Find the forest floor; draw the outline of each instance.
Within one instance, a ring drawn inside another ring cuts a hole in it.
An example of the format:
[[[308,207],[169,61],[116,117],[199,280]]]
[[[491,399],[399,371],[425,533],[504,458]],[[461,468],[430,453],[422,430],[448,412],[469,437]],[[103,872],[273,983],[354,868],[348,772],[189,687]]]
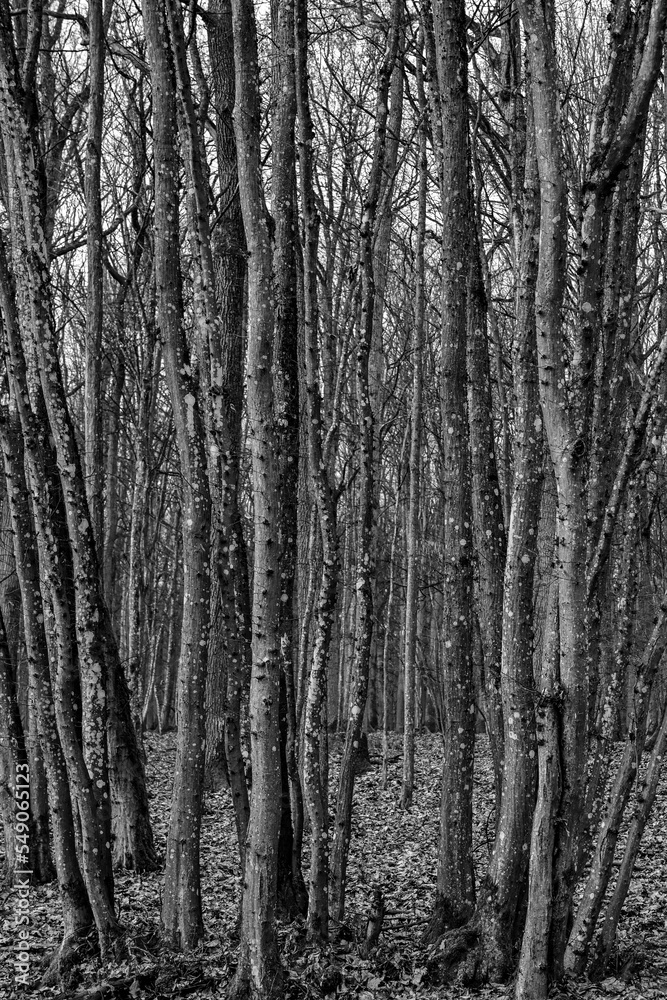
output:
[[[415,806],[406,813],[397,808],[401,784],[401,737],[391,736],[387,788],[382,788],[380,735],[370,735],[371,769],[357,777],[347,899],[348,925],[363,935],[374,889],[379,888],[385,897],[388,915],[378,949],[368,958],[362,958],[354,941],[342,941],[326,954],[306,944],[302,923],[280,928],[288,1000],[323,997],[323,983],[338,978],[338,998],[417,1000],[478,996],[490,1000],[513,996],[511,986],[491,986],[475,991],[462,986],[432,986],[428,983],[426,950],[421,946],[421,934],[434,900],[437,849],[441,753],[440,736],[426,735],[417,738]],[[207,795],[201,846],[205,944],[189,958],[165,952],[159,945],[159,918],[163,872],[145,876],[119,872],[116,881],[117,908],[126,931],[127,951],[121,962],[102,968],[94,958],[82,965],[66,989],[40,986],[41,966],[59,942],[59,902],[56,884],[31,889],[30,984],[17,987],[13,974],[14,921],[10,889],[0,887],[0,999],[29,996],[70,1000],[160,1000],[187,996],[196,1000],[226,996],[236,964],[239,876],[234,822],[228,790]],[[553,998],[627,997],[642,1000],[667,999],[667,778],[663,778],[619,931],[618,967],[601,984],[572,980],[552,990]],[[152,817],[158,850],[164,855],[174,763],[175,736],[146,737]],[[479,738],[476,775],[474,852],[478,877],[486,867],[493,831],[493,782],[486,740]],[[332,739],[333,772],[331,786],[334,790],[341,743]]]

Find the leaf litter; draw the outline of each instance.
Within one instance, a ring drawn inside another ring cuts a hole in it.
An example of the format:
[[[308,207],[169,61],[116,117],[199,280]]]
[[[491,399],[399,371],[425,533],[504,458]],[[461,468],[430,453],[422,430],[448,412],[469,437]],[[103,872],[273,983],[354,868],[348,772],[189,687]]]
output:
[[[431,986],[427,974],[428,952],[420,940],[435,899],[442,752],[440,736],[424,733],[416,738],[414,806],[408,811],[399,809],[402,769],[402,737],[390,733],[387,785],[382,787],[380,735],[370,734],[371,765],[356,777],[344,931],[336,945],[317,947],[306,941],[304,920],[279,925],[286,1000],[335,996],[339,998],[415,1000],[478,997],[489,1000],[513,997],[513,984],[487,986],[477,990],[461,986]],[[15,930],[9,888],[0,889],[0,996],[5,1000],[28,996],[70,1000],[149,1000],[188,997],[198,1000],[227,995],[236,966],[240,877],[234,818],[228,789],[207,793],[202,821],[201,860],[205,939],[198,951],[186,956],[167,951],[160,943],[159,924],[163,872],[141,875],[131,872],[116,872],[116,909],[126,931],[123,954],[103,967],[95,956],[82,963],[65,987],[45,987],[40,984],[43,967],[59,942],[60,904],[55,884],[30,889],[30,984],[27,988],[14,983],[12,951]],[[619,929],[615,966],[601,983],[569,979],[551,989],[552,1000],[626,997],[630,1000],[667,999],[667,779],[663,776]],[[175,756],[175,734],[145,736],[151,812],[157,851],[164,857]],[[487,740],[479,736],[476,755],[473,846],[478,880],[487,868],[494,830],[493,775]],[[385,896],[387,915],[378,946],[367,956],[363,947],[367,916],[375,889]],[[331,739],[330,810],[333,814],[341,741]],[[307,874],[307,837],[303,872]]]

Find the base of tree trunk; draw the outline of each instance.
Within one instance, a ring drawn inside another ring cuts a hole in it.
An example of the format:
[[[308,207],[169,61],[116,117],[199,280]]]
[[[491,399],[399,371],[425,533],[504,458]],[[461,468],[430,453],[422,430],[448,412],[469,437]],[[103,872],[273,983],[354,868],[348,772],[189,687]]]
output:
[[[225,750],[224,740],[220,740],[208,756],[204,777],[204,791],[208,793],[216,793],[222,790],[230,787],[230,779]]]
[[[439,898],[436,902],[435,911],[424,933],[424,943],[431,946],[431,957],[428,964],[430,976],[435,983],[450,983],[455,982],[468,986],[479,987],[489,982],[507,982],[514,971],[517,957],[515,947],[502,934],[503,922],[495,908],[491,889],[486,888],[487,906],[479,906],[465,918],[465,910],[453,911],[450,902]]]
[[[362,732],[360,738],[358,747],[355,748],[353,758],[353,767],[355,776],[363,775],[373,769],[374,765],[370,757],[368,738],[368,733]]]
[[[481,985],[485,977],[480,962],[481,955],[479,925],[473,920],[459,927],[445,931],[437,941],[427,964],[429,979],[434,985],[454,983],[469,986]]]
[[[501,946],[502,942],[496,941],[488,924],[494,915],[474,910],[471,905],[453,906],[450,900],[438,895],[432,916],[424,932],[423,942],[430,947],[430,958],[428,962],[429,978],[436,984],[458,983],[462,985],[478,987],[490,981],[505,982],[512,970],[508,967],[507,956]]]
[[[468,904],[459,905],[437,893],[432,915],[423,934],[423,942],[427,945],[438,945],[446,932],[459,929],[472,922],[473,912],[473,907]]]
[[[117,838],[114,843],[113,861],[115,869],[124,870],[122,869],[133,870],[139,873],[149,873],[159,871],[162,866],[157,854],[151,837],[149,838],[144,829],[144,834],[141,840],[135,840],[133,844],[129,837]]]
[[[282,969],[279,962],[275,977],[260,992],[252,989],[249,968],[243,972],[239,968],[229,988],[227,995],[228,1000],[284,1000],[284,987]]]
[[[88,930],[67,934],[51,958],[41,981],[43,986],[66,985],[74,970],[82,963],[99,953],[99,943],[95,926],[91,925]]]

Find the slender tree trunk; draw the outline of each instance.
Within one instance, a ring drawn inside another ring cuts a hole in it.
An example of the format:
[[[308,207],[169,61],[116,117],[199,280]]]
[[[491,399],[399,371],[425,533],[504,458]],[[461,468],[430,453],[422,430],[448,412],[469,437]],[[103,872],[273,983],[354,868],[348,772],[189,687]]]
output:
[[[460,925],[471,915],[475,897],[472,845],[472,778],[475,726],[472,650],[472,510],[466,400],[466,292],[469,258],[471,203],[469,188],[468,86],[464,0],[447,0],[434,9],[435,42],[440,112],[438,131],[442,138],[441,200],[443,220],[441,309],[442,357],[441,399],[443,448],[444,536],[443,540],[444,592],[444,746],[436,909],[430,931],[433,936],[448,927]]]
[[[638,790],[636,807],[631,822],[613,893],[608,901],[596,949],[594,972],[602,974],[608,966],[616,939],[617,927],[630,884],[643,833],[655,800],[667,742],[667,711],[663,711],[663,716],[641,786]]]
[[[8,884],[13,886],[16,866],[22,872],[30,869],[29,844],[30,832],[34,825],[29,799],[23,806],[25,791],[30,789],[29,775],[30,771],[25,738],[17,698],[16,674],[8,642],[3,615],[0,610],[0,814],[4,829],[5,857],[5,868]],[[19,831],[15,813],[24,808],[29,822],[22,823]],[[22,850],[22,841],[27,844],[27,852]],[[19,833],[24,835],[19,839]]]
[[[354,763],[360,743],[368,688],[373,620],[372,592],[374,572],[373,561],[374,439],[374,417],[369,388],[369,361],[373,330],[375,299],[373,248],[376,214],[380,193],[386,146],[389,87],[399,47],[400,25],[403,7],[401,0],[392,3],[386,49],[378,74],[376,117],[373,157],[365,198],[361,229],[362,310],[360,334],[356,349],[355,383],[359,431],[358,457],[359,469],[359,535],[356,594],[357,606],[353,671],[354,677],[343,755],[341,760],[332,851],[332,894],[330,915],[335,925],[341,921],[344,911],[347,862],[349,849],[354,781]]]
[[[407,579],[405,617],[405,686],[403,776],[401,808],[410,808],[413,800],[414,782],[416,663],[418,628],[417,612],[419,577],[419,512],[420,498],[422,399],[425,294],[424,279],[424,251],[427,201],[426,108],[421,57],[423,38],[420,33],[417,46],[417,92],[422,119],[419,130],[418,167],[419,185],[415,261],[415,282],[414,320],[411,343],[413,366],[409,470],[410,474],[407,534]],[[385,735],[384,764],[386,782],[386,735],[387,723],[386,700],[387,696],[386,661],[383,657],[383,731]]]
[[[49,814],[48,777],[45,766],[38,724],[36,701],[37,694],[34,688],[33,679],[29,677],[28,745],[27,749],[30,772],[30,802],[32,816],[30,854],[34,880],[38,883],[47,883],[53,881],[56,874],[52,855]]]
[[[250,807],[242,752],[241,729],[241,703],[249,684],[251,654],[250,641],[250,598],[247,567],[247,556],[239,509],[238,491],[243,393],[244,328],[243,317],[243,291],[246,278],[246,245],[238,186],[236,146],[232,116],[235,90],[233,48],[229,43],[232,33],[231,0],[211,0],[208,11],[214,16],[208,25],[209,48],[211,53],[216,117],[216,143],[220,188],[226,211],[217,229],[218,237],[214,245],[216,269],[216,296],[220,311],[221,359],[223,390],[227,402],[230,446],[227,462],[227,500],[229,512],[227,523],[219,524],[218,541],[227,551],[227,566],[218,560],[218,579],[220,588],[232,588],[228,597],[222,597],[224,624],[223,634],[227,647],[225,737],[225,751],[234,807],[242,871],[245,866],[245,847]]]
[[[101,183],[102,137],[104,99],[104,65],[105,47],[103,23],[103,0],[88,0],[88,45],[90,65],[90,94],[88,102],[88,116],[85,167],[85,178],[87,270],[84,412],[86,489],[94,536],[101,557],[103,553],[103,486],[104,476],[102,448],[102,364],[103,290],[103,259]]]
[[[280,822],[279,688],[280,684],[280,582],[277,442],[274,425],[275,413],[271,371],[272,341],[274,331],[272,256],[261,182],[259,88],[257,40],[254,10],[249,0],[232,0],[236,82],[234,124],[238,152],[239,190],[249,253],[248,288],[248,313],[247,400],[254,503],[254,539],[252,665],[250,696],[250,716],[253,789],[247,845],[244,895],[242,905],[240,954],[235,987],[237,994],[248,991],[258,998],[277,995],[282,987],[274,920],[277,892],[277,857]]]
[[[71,786],[81,824],[81,868],[97,930],[101,953],[105,953],[119,931],[113,904],[113,879],[110,848],[111,835],[106,736],[106,680],[108,647],[103,612],[99,605],[99,580],[79,461],[67,408],[49,320],[45,312],[49,303],[48,273],[42,268],[24,273],[19,233],[12,231],[16,244],[14,265],[26,287],[21,287],[31,305],[31,319],[22,324],[32,356],[38,355],[40,382],[29,385],[13,284],[2,247],[0,263],[2,310],[9,351],[8,369],[24,437],[37,531],[42,575],[48,583],[54,611],[58,661],[54,669],[55,688],[54,699],[56,722],[67,760]],[[39,204],[34,188],[34,151],[23,131],[13,147],[5,137],[6,160],[14,192],[22,192],[23,227],[34,234],[36,246],[43,246]],[[74,659],[72,601],[62,569],[70,564],[70,550],[76,557],[70,572],[76,579],[76,633],[79,667],[77,672]],[[8,73],[7,37],[4,25],[0,29],[0,86],[9,94],[15,93],[15,82]],[[61,476],[59,484],[52,473],[54,464],[49,445],[52,434],[56,441]],[[73,706],[82,704],[83,748]],[[42,392],[46,387],[51,394],[48,424]],[[12,218],[16,225],[17,204],[12,201]],[[62,503],[61,487],[67,498],[67,506]],[[16,116],[10,120],[18,128]]]
[[[289,710],[293,699],[287,692],[294,687],[294,628],[298,486],[299,482],[299,389],[297,347],[298,328],[297,301],[295,170],[296,71],[295,62],[295,15],[293,3],[278,3],[274,0],[271,6],[273,46],[273,85],[275,104],[273,123],[271,200],[275,227],[273,265],[275,312],[273,351],[273,376],[274,414],[279,460],[280,520],[279,531],[281,590],[280,621],[281,671],[280,711],[282,800],[278,866],[278,891],[281,904],[294,916],[306,903],[300,860],[294,856],[294,826],[302,822],[301,816],[292,815],[292,805],[302,811],[301,787],[293,749],[296,743],[296,716]]]
[[[121,351],[111,394],[108,432],[107,437],[107,468],[106,472],[105,529],[103,568],[103,583],[105,600],[113,620],[116,612],[116,547],[118,529],[119,471],[118,459],[122,400],[125,377],[125,362]],[[122,321],[117,326],[122,328]]]
[[[649,702],[656,674],[667,645],[667,596],[662,601],[659,615],[637,671],[634,689],[634,713],[621,760],[618,766],[599,831],[590,870],[572,928],[564,960],[565,970],[581,975],[587,963],[589,946],[594,934],[598,917],[603,904],[612,870],[620,827],[645,746]]]
[[[160,732],[164,732],[175,725],[176,712],[174,698],[181,642],[183,610],[182,551],[182,532],[180,522],[180,508],[174,523],[174,547],[175,553],[173,577],[171,585],[169,608],[170,631],[167,646],[167,664],[160,713]]]
[[[515,991],[516,1000],[546,1000],[549,981],[549,964],[548,960],[554,895],[554,854],[555,832],[554,816],[562,789],[562,775],[560,765],[559,703],[561,696],[559,677],[559,591],[556,570],[553,570],[550,586],[539,698],[536,710],[538,789],[531,834],[528,903]]]
[[[183,324],[183,309],[179,255],[176,81],[168,47],[168,23],[165,5],[146,2],[143,10],[153,87],[153,130],[155,165],[155,227],[162,237],[156,248],[157,321],[162,337],[165,370],[173,412],[182,473],[183,585],[183,615],[178,676],[178,739],[168,838],[162,920],[165,938],[171,946],[189,950],[199,945],[203,934],[200,889],[199,849],[205,734],[203,706],[206,680],[210,590],[209,577],[210,497],[203,422]]]
[[[512,970],[516,947],[522,936],[528,885],[528,844],[535,800],[537,773],[535,734],[535,694],[533,678],[533,592],[542,481],[543,442],[538,389],[535,320],[535,292],[539,224],[538,179],[531,114],[529,122],[523,183],[522,222],[516,295],[516,326],[513,348],[513,374],[515,405],[514,472],[504,585],[502,650],[500,675],[503,704],[504,746],[502,791],[493,854],[484,890],[480,892],[485,972],[495,979],[505,979]],[[551,723],[546,705],[539,721],[546,741]]]
[[[567,395],[561,316],[566,274],[567,198],[562,162],[560,114],[552,24],[544,9],[531,2],[520,3],[528,43],[537,156],[541,196],[540,248],[536,295],[536,305],[540,401],[558,492],[557,524],[559,584],[560,681],[563,691],[556,745],[547,752],[559,752],[562,771],[562,795],[551,823],[555,825],[554,892],[550,938],[552,974],[560,976],[576,870],[578,840],[584,796],[588,694],[585,637],[586,594],[585,590],[586,512],[581,500],[586,488],[585,443],[580,434],[577,399]],[[529,898],[529,913],[537,907],[544,912],[544,899]],[[533,851],[530,866],[543,873],[543,862]],[[539,878],[533,877],[530,892],[545,893]],[[538,793],[539,802],[556,804],[544,789]],[[547,966],[547,955],[532,955],[538,967]],[[545,780],[551,776],[545,764],[540,773]],[[534,834],[542,814],[536,814]]]
[[[486,724],[494,767],[496,804],[499,810],[502,779],[503,753],[503,712],[501,688],[501,658],[503,622],[503,581],[507,548],[500,485],[496,466],[488,348],[487,307],[480,260],[481,249],[478,236],[475,232],[471,238],[471,256],[467,295],[468,330],[467,347],[468,382],[467,386],[470,441],[474,547],[477,558],[477,601],[482,653],[482,683],[481,700],[485,708]]]
[[[63,941],[54,961],[56,970],[60,959],[64,961],[89,932],[93,922],[93,916],[77,855],[69,781],[55,714],[44,621],[36,538],[29,506],[29,497],[24,473],[21,435],[17,417],[2,412],[0,416],[0,443],[2,447],[18,579],[21,592],[25,640],[31,686],[35,694],[34,702],[48,783],[53,852],[62,906],[63,922]],[[6,285],[0,281],[3,318],[7,321]]]
[[[323,442],[322,409],[318,339],[317,255],[319,228],[313,185],[313,125],[310,110],[307,67],[308,41],[307,5],[305,0],[296,0],[296,91],[299,132],[300,191],[304,222],[303,272],[306,412],[309,473],[317,511],[317,524],[321,536],[322,564],[311,666],[306,696],[303,759],[304,793],[310,824],[310,864],[308,918],[308,930],[312,937],[326,939],[328,932],[328,884],[329,872],[327,784],[321,778],[322,741],[326,740],[327,680],[332,627],[335,614],[338,576],[338,559],[335,508],[328,470],[330,466]]]

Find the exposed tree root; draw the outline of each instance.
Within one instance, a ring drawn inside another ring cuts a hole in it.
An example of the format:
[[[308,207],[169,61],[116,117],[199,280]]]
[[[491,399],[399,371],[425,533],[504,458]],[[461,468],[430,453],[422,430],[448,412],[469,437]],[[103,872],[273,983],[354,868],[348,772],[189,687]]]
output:
[[[478,923],[471,921],[463,926],[445,931],[431,952],[427,966],[430,981],[436,984],[458,983],[464,985],[477,985],[483,979],[480,968],[481,949]]]
[[[96,930],[94,926],[85,932],[67,934],[51,958],[42,979],[42,985],[51,986],[69,983],[76,968],[84,961],[99,953],[99,943]]]
[[[497,938],[499,922],[488,897],[488,908],[478,906],[475,911],[469,906],[465,908],[453,908],[448,900],[439,897],[423,936],[424,944],[431,947],[428,965],[430,978],[435,984],[456,982],[468,986],[480,986],[488,982],[506,982],[513,972],[515,957],[511,946],[506,940]]]

